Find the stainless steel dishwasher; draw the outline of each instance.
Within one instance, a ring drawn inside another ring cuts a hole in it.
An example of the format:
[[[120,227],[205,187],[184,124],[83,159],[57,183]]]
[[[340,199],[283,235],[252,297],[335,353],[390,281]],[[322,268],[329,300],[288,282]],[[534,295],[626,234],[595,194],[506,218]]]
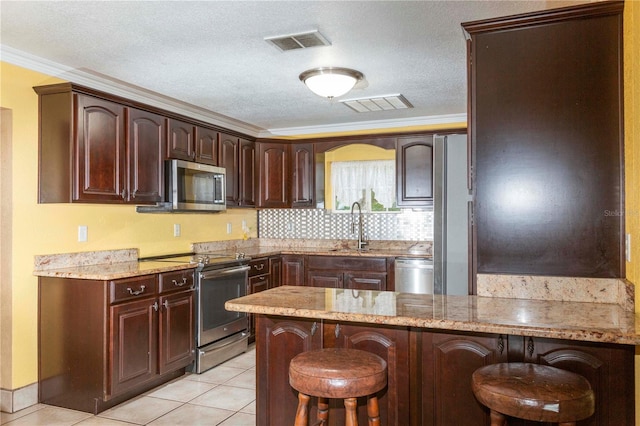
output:
[[[434,280],[433,261],[428,259],[420,258],[395,258],[395,291],[398,292],[428,294],[433,294],[434,290]]]

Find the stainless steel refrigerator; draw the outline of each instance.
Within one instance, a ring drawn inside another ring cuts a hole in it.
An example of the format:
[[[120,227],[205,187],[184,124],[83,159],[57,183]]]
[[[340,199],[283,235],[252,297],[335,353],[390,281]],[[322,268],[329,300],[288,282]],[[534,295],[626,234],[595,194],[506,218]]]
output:
[[[467,183],[467,161],[468,155],[466,134],[456,134],[452,135],[435,135],[434,140],[434,242],[433,248],[434,293],[438,294],[461,295],[469,295],[469,238],[469,213],[472,198]]]

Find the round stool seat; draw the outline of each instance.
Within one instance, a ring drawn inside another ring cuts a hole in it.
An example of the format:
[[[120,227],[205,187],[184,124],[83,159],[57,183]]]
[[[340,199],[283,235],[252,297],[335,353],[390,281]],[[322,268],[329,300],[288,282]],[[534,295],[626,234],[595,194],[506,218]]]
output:
[[[304,394],[318,397],[343,399],[371,395],[385,387],[387,382],[386,361],[375,354],[360,350],[337,348],[328,348],[300,353],[291,360],[289,371],[289,382],[293,388]]]
[[[488,408],[501,414],[522,419],[544,422],[569,423],[585,419],[593,414],[595,407],[594,394],[588,381],[580,375],[553,367],[528,363],[501,363],[482,367],[472,373],[472,389],[477,399]]]

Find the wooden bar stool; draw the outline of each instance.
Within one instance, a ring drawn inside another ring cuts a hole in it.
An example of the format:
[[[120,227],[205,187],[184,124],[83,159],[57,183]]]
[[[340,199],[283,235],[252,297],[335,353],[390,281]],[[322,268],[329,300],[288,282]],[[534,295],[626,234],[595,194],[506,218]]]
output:
[[[553,367],[528,363],[500,363],[479,368],[472,375],[472,388],[477,400],[490,409],[491,426],[506,426],[506,416],[542,422],[554,422],[564,426],[574,426],[576,422],[592,415],[595,409],[594,394],[588,381],[580,375]]]
[[[357,426],[357,397],[368,396],[367,402],[368,422],[369,426],[380,426],[378,399],[375,394],[386,386],[387,380],[387,365],[385,361],[375,354],[360,350],[353,349],[332,348],[303,352],[292,359],[289,369],[289,381],[291,386],[299,392],[299,401],[295,421],[295,426],[308,426],[308,403],[311,396],[318,397],[318,416],[319,424],[325,425],[328,420],[328,398],[335,398],[344,399],[346,411],[345,426]]]

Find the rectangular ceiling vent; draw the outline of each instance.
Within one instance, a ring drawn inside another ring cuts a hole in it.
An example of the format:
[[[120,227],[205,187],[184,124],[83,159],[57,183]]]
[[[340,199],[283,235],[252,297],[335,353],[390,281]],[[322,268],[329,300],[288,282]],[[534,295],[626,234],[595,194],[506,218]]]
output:
[[[313,31],[287,35],[283,35],[270,37],[266,37],[264,40],[272,44],[280,50],[284,52],[285,51],[308,48],[322,46],[328,46],[332,44],[317,30]]]
[[[413,106],[403,95],[397,94],[389,95],[355,99],[340,100],[340,102],[344,104],[355,111],[360,113],[367,112],[393,110],[413,108]]]

